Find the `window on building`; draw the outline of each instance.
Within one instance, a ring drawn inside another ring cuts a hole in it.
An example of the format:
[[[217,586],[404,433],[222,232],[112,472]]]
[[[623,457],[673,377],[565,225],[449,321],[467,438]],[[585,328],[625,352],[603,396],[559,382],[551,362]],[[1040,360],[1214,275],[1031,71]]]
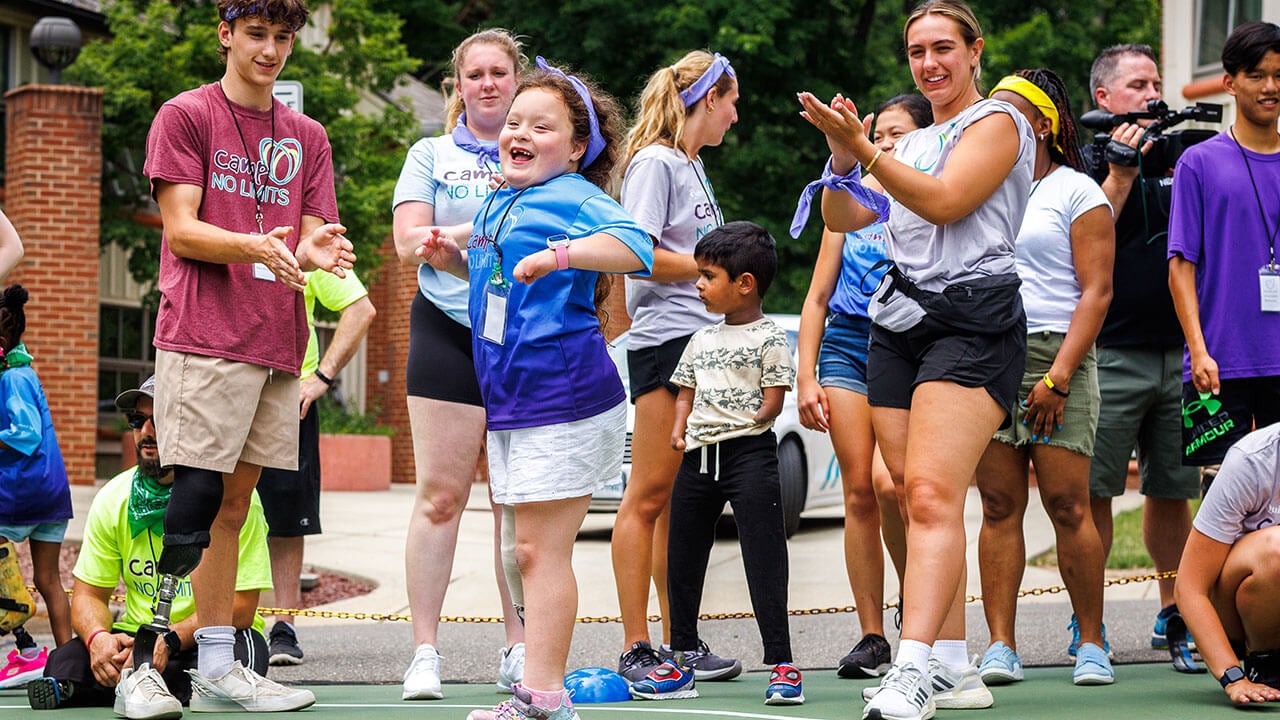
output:
[[[127,389],[136,388],[153,372],[155,356],[152,341],[155,317],[154,313],[141,307],[120,306],[104,304],[100,306],[99,344],[98,407],[100,414],[115,415],[114,398],[121,392]]]
[[[1221,55],[1226,39],[1234,28],[1243,23],[1262,19],[1262,0],[1199,0],[1198,23],[1198,41],[1196,55],[1196,74],[1207,75],[1221,72]]]

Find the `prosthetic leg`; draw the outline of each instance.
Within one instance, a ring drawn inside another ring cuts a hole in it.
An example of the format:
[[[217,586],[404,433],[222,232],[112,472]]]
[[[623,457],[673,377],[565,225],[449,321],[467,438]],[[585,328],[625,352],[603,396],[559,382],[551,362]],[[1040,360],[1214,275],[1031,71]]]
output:
[[[215,471],[185,467],[174,467],[175,478],[169,504],[166,509],[164,547],[157,564],[157,570],[160,575],[152,622],[138,626],[132,654],[134,669],[145,663],[153,665],[155,642],[169,630],[171,609],[181,583],[199,564],[204,550],[210,543],[210,530],[221,506],[223,490],[221,474]]]
[[[6,540],[0,547],[0,635],[19,629],[34,614],[35,602],[27,588],[21,574],[14,544]]]

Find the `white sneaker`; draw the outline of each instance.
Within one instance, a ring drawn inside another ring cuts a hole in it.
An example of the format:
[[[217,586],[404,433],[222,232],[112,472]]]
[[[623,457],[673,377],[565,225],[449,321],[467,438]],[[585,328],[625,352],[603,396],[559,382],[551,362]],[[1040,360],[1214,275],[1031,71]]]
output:
[[[314,705],[315,699],[314,694],[307,690],[287,687],[259,675],[236,660],[229,672],[221,678],[214,680],[206,678],[195,670],[188,670],[192,683],[192,694],[189,706],[193,712],[275,712],[299,710]]]
[[[933,697],[937,707],[941,709],[979,709],[991,707],[994,702],[993,696],[983,681],[976,666],[972,662],[959,669],[949,667],[932,656],[929,661],[929,669],[933,692]]]
[[[513,692],[513,685],[521,682],[523,678],[525,655],[525,644],[521,642],[513,645],[508,649],[503,649],[501,653],[500,665],[496,684],[499,692],[509,694]]]
[[[929,679],[920,669],[912,664],[892,667],[885,675],[865,707],[862,716],[863,720],[928,720],[934,717],[936,708]]]
[[[120,679],[115,689],[114,711],[117,715],[134,720],[173,720],[182,717],[182,705],[169,691],[160,673],[148,663],[144,663],[138,668],[127,667],[122,671]]]
[[[440,662],[442,658],[433,646],[424,643],[418,647],[410,664],[404,675],[402,696],[402,700],[443,699],[440,675]],[[523,662],[523,651],[520,658]]]

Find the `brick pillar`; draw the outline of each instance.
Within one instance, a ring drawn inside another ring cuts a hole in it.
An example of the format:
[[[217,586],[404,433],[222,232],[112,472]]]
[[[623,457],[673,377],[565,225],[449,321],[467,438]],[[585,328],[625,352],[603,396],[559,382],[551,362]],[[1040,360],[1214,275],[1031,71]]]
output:
[[[98,360],[99,233],[101,166],[102,89],[67,86],[25,85],[5,93],[7,112],[7,154],[5,211],[24,243],[25,258],[9,281],[22,283],[30,292],[24,340],[35,359],[33,363],[46,392],[68,475],[74,484],[93,484],[95,477],[96,411]]]
[[[401,263],[396,253],[393,239],[388,238],[379,250],[381,261],[375,281],[369,285],[370,299],[378,312],[366,340],[366,392],[370,402],[380,408],[379,423],[395,428],[396,433],[392,438],[392,481],[398,483],[414,483],[416,478],[412,438],[407,411],[405,374],[409,345],[409,325],[411,304],[417,289],[417,268]]]

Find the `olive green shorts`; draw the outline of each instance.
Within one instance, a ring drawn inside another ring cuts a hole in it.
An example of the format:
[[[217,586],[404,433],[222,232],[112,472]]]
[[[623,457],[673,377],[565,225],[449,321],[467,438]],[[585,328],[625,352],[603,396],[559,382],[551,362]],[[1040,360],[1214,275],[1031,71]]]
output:
[[[1017,448],[1029,447],[1033,443],[1061,447],[1086,456],[1092,456],[1098,424],[1100,401],[1095,349],[1091,348],[1069,381],[1069,395],[1063,408],[1063,420],[1060,428],[1053,428],[1049,437],[1032,437],[1032,426],[1026,422],[1026,409],[1022,405],[1033,388],[1050,368],[1066,336],[1062,333],[1038,332],[1029,335],[1027,345],[1027,362],[1018,394],[1019,405],[1014,408],[1013,421],[1010,426],[995,433],[994,439]]]

